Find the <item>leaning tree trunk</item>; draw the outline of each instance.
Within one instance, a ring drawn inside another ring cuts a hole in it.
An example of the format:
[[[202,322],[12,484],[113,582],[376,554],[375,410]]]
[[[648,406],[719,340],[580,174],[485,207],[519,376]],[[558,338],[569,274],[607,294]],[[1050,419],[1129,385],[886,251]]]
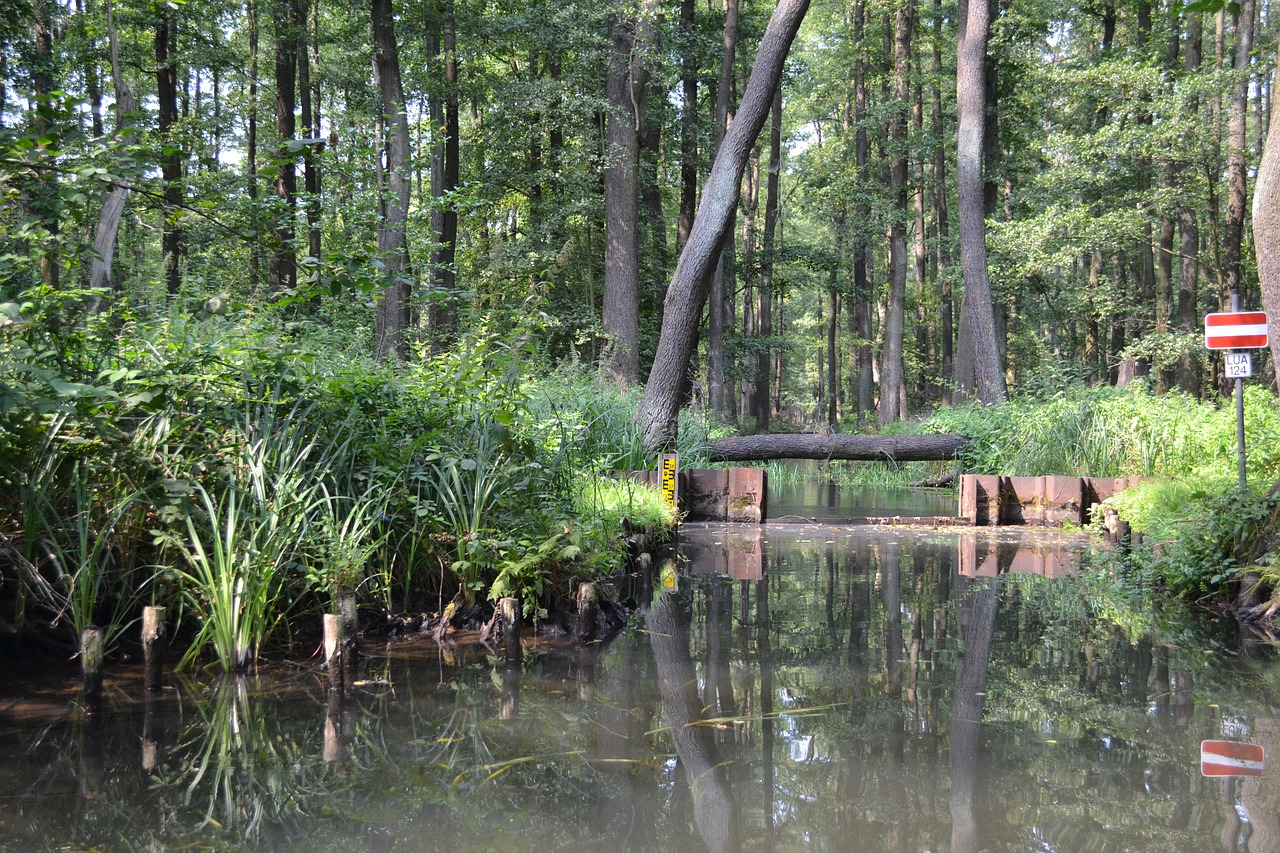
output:
[[[1258,269],[1262,293],[1262,301],[1269,318],[1269,340],[1277,381],[1280,381],[1280,101],[1273,93],[1269,129],[1261,160],[1258,166],[1253,202],[1253,226]]]
[[[993,309],[986,258],[982,163],[986,97],[984,73],[984,61],[989,29],[989,0],[961,0],[959,16],[960,37],[957,48],[957,95],[958,133],[956,174],[960,223],[961,257],[965,288],[962,325],[966,325],[973,350],[973,365],[979,398],[983,404],[990,405],[1005,400],[1006,392],[996,344]],[[961,367],[957,357],[957,373]]]
[[[696,339],[701,311],[706,300],[712,271],[728,234],[737,202],[741,177],[752,147],[770,112],[773,98],[789,48],[808,9],[809,0],[780,0],[766,29],[739,110],[716,155],[703,192],[696,219],[688,241],[680,257],[664,303],[664,320],[651,373],[636,416],[646,446],[652,449],[668,445],[675,440],[683,384]]]

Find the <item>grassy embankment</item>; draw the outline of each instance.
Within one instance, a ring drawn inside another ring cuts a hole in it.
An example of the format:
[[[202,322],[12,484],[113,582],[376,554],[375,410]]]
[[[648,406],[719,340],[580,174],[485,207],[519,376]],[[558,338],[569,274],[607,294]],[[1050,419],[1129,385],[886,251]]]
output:
[[[144,602],[166,605],[191,658],[209,654],[228,670],[315,630],[340,591],[354,589],[365,609],[434,611],[455,597],[469,603],[516,595],[531,618],[569,597],[578,580],[612,573],[622,564],[621,518],[661,527],[673,523],[654,489],[612,482],[603,472],[647,463],[632,421],[635,399],[612,391],[583,368],[567,368],[546,375],[520,327],[493,334],[484,323],[443,354],[391,369],[360,356],[368,342],[327,332],[322,325],[299,326],[292,338],[279,335],[279,318],[161,316],[94,319],[85,309],[85,294],[28,294],[28,301],[0,306],[0,637],[20,635],[71,646],[90,622],[106,628],[109,646],[119,641]],[[690,422],[681,433],[695,442],[698,426]]]

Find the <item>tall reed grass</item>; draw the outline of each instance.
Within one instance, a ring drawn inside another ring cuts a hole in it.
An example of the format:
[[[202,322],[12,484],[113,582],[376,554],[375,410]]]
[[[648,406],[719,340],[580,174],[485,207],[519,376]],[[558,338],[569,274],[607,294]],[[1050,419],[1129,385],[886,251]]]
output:
[[[1140,382],[1122,389],[1071,387],[1046,396],[1018,398],[998,406],[967,405],[938,411],[919,425],[923,432],[958,432],[973,440],[960,458],[966,471],[1020,476],[1067,474],[1101,477],[1133,476],[1196,477],[1219,470],[1233,470],[1235,455],[1235,420],[1233,407],[1213,402],[1199,402],[1178,392],[1154,395]],[[1252,386],[1246,391],[1246,421],[1255,452],[1249,456],[1250,476],[1264,480],[1280,473],[1280,450],[1272,437],[1280,433],[1280,415],[1273,395]]]

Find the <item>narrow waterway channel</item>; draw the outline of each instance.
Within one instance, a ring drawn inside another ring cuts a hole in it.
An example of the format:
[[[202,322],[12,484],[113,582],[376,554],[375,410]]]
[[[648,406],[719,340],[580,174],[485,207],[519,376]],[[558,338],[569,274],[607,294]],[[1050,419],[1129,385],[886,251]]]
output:
[[[690,525],[626,631],[606,645],[530,644],[518,666],[476,647],[441,647],[425,636],[367,647],[359,683],[345,702],[332,702],[312,666],[275,664],[246,679],[173,678],[167,695],[143,704],[132,665],[112,669],[104,718],[86,724],[75,710],[75,678],[26,672],[0,681],[0,849],[601,850],[1081,851],[1272,850],[1280,843],[1280,776],[1225,782],[1200,776],[1200,740],[1225,737],[1280,748],[1279,670],[1269,655],[1240,648],[1211,621],[1165,607],[1131,606],[1105,575],[1078,573],[1092,546],[1081,536],[787,525],[751,529]]]

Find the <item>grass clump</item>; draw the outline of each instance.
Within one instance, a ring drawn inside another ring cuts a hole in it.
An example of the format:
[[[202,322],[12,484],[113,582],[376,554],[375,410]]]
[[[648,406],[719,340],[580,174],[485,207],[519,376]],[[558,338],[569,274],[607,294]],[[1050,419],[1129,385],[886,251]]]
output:
[[[919,425],[921,433],[954,432],[972,439],[960,458],[965,471],[1016,476],[1059,474],[1099,477],[1140,476],[1201,478],[1213,472],[1235,471],[1235,416],[1232,406],[1211,401],[1199,402],[1179,392],[1155,395],[1140,381],[1123,388],[1071,386],[1042,394],[1022,396],[996,406],[969,404],[937,411]],[[1272,481],[1280,471],[1280,450],[1269,437],[1280,433],[1280,412],[1274,396],[1260,387],[1246,388],[1246,422],[1250,445],[1249,478]]]
[[[134,618],[143,597],[183,615],[177,639],[188,643],[187,661],[208,653],[226,670],[243,669],[267,648],[292,639],[296,625],[315,627],[337,593],[353,589],[365,607],[423,609],[449,600],[518,595],[530,611],[546,606],[576,577],[616,567],[620,518],[663,527],[674,522],[648,490],[599,480],[607,469],[652,467],[633,422],[636,392],[617,392],[581,364],[543,371],[529,333],[536,311],[512,323],[480,318],[445,352],[392,367],[355,355],[335,360],[330,340],[317,347],[279,334],[278,318],[265,314],[100,318],[84,307],[93,295],[67,290],[24,303],[22,321],[0,325],[0,636],[34,631],[74,646],[77,627],[92,622],[110,626],[113,637]],[[681,428],[683,464],[699,462],[707,429],[687,414]],[[61,315],[87,318],[78,326],[54,321]]]

